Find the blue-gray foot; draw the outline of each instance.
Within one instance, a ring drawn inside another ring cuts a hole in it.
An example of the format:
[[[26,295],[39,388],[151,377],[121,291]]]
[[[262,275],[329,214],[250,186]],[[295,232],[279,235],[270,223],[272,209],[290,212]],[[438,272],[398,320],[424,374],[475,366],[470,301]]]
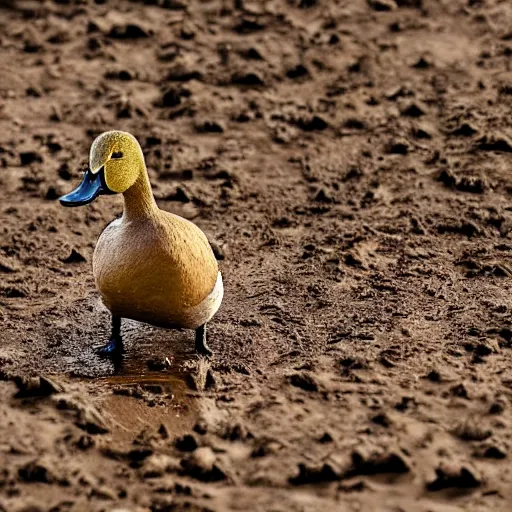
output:
[[[122,354],[124,349],[121,334],[121,317],[113,316],[112,319],[112,332],[108,343],[98,349],[97,352],[101,357],[114,357],[118,356]]]

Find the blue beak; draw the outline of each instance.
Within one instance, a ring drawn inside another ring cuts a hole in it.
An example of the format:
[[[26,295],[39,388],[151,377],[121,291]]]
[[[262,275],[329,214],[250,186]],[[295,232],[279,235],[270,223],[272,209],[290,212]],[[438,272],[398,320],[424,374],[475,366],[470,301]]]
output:
[[[102,168],[99,172],[93,173],[88,169],[85,174],[82,183],[74,190],[68,194],[58,198],[61,204],[66,207],[72,207],[85,205],[90,203],[96,199],[99,195],[106,194],[113,194],[114,192],[110,191],[106,185],[104,178],[104,169]]]

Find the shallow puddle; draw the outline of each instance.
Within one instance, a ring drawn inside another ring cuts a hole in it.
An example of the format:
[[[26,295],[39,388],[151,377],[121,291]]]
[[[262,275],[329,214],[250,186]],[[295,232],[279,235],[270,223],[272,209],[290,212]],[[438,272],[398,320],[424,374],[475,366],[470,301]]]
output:
[[[155,395],[155,399],[139,398],[112,393],[105,396],[100,403],[101,410],[108,416],[113,442],[122,445],[132,442],[145,431],[149,433],[156,432],[164,426],[167,433],[172,438],[190,430],[197,421],[197,409],[195,399],[188,394],[188,389],[183,380],[173,378],[166,380],[161,377],[157,379],[145,379],[137,382],[138,384],[161,387],[163,394]],[[122,379],[116,377],[104,383],[118,389],[125,386],[130,387],[133,383],[134,379]]]
[[[93,373],[96,377],[86,379],[88,384],[99,391],[101,398],[98,403],[98,407],[108,418],[113,443],[119,446],[130,444],[144,431],[155,432],[163,425],[171,438],[190,430],[196,422],[198,414],[197,398],[192,395],[186,381],[189,372],[184,368],[184,363],[195,360],[196,356],[192,350],[193,342],[189,332],[169,331],[151,328],[135,322],[127,322],[123,330],[125,353],[122,359],[116,362],[102,360],[95,355],[88,363],[87,371]],[[159,366],[158,370],[152,369],[155,364]]]

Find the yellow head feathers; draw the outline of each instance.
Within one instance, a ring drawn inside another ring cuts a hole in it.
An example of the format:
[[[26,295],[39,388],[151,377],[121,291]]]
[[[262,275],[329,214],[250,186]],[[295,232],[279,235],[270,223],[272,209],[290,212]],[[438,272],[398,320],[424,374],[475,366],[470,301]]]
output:
[[[140,146],[138,142],[130,133],[119,131],[111,131],[103,133],[96,138],[93,143],[90,150],[90,169],[93,174],[98,173],[104,167],[104,175],[105,183],[110,191],[117,193],[123,193],[133,185],[144,168],[144,157]]]

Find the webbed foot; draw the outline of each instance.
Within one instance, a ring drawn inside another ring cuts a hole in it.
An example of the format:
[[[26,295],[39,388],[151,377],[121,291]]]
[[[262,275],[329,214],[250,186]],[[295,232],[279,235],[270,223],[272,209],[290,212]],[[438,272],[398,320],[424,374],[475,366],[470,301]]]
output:
[[[124,348],[122,339],[121,334],[121,317],[112,316],[112,332],[108,343],[103,346],[98,348],[97,352],[100,357],[104,357],[117,358],[123,354]]]
[[[116,338],[112,338],[103,346],[97,349],[98,355],[102,357],[114,357],[119,356],[123,353],[124,349],[123,343],[121,337]]]

